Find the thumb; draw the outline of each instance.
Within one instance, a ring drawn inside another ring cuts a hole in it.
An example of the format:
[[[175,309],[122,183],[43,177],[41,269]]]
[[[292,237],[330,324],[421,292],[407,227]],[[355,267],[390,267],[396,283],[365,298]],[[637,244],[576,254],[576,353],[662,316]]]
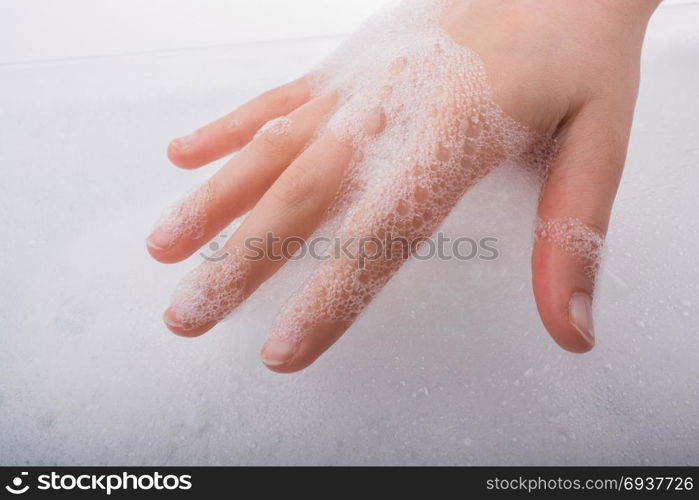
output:
[[[539,204],[535,243],[532,258],[532,278],[537,307],[544,325],[556,342],[566,350],[579,353],[589,351],[594,346],[595,338],[592,305],[594,286],[602,245],[625,159],[632,113],[612,113],[613,107],[596,102],[585,105],[566,129],[561,138],[561,148],[543,186]]]

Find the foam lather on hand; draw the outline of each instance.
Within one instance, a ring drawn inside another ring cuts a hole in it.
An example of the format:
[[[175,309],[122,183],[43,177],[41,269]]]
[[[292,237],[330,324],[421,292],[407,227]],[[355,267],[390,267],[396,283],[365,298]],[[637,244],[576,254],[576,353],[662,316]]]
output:
[[[351,146],[355,152],[322,225],[314,234],[345,243],[346,252],[319,263],[309,278],[286,304],[273,326],[273,334],[297,345],[308,332],[322,324],[353,321],[417,247],[415,243],[432,234],[467,190],[494,169],[510,161],[538,169],[543,179],[555,148],[554,138],[541,136],[507,115],[494,101],[480,55],[452,39],[440,22],[453,4],[451,0],[408,0],[369,19],[364,25],[312,73],[314,96],[338,95],[338,102],[331,116],[319,126],[314,139],[325,134]],[[193,325],[220,320],[241,303],[247,267],[239,262],[246,257],[241,253],[188,276],[172,305],[185,323]],[[283,117],[270,122],[260,133],[286,135],[290,118]],[[371,238],[380,243],[369,259],[361,242]],[[401,237],[399,244],[387,243]]]
[[[604,235],[599,231],[594,229],[577,218],[569,217],[550,218],[538,217],[535,229],[535,238],[548,241],[563,251],[585,262],[588,277],[594,281],[600,264],[604,242]]]
[[[163,215],[157,225],[161,233],[169,235],[169,244],[160,250],[169,250],[177,242],[184,238],[195,240],[201,239],[204,235],[207,221],[206,205],[213,197],[213,187],[211,182],[207,181],[187,195]]]
[[[255,135],[255,138],[259,137],[266,133],[278,136],[283,136],[288,134],[290,130],[292,124],[292,120],[287,116],[284,116],[271,120],[261,127]]]
[[[326,131],[353,145],[357,153],[324,226],[319,232],[339,236],[342,241],[371,237],[386,241],[388,235],[404,237],[411,243],[432,234],[466,191],[495,168],[509,161],[538,165],[546,163],[547,140],[511,118],[494,102],[481,58],[472,50],[455,42],[443,29],[441,20],[453,1],[411,0],[372,17],[314,72],[315,94],[321,95],[336,91],[340,97],[337,109],[326,125]],[[325,261],[285,306],[274,327],[274,335],[297,343],[312,329],[319,325],[353,320],[398,269],[415,247],[383,247],[385,258],[363,259],[342,258]]]
[[[209,260],[191,271],[182,279],[171,300],[171,307],[176,317],[175,325],[184,330],[190,330],[197,326],[220,321],[243,301],[245,284],[249,274],[250,262],[228,249],[224,249]]]

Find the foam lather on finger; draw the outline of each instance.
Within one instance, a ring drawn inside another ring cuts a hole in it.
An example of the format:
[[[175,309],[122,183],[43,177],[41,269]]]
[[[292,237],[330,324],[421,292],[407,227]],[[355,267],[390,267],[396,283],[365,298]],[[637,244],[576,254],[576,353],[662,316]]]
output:
[[[178,326],[184,330],[189,330],[208,323],[220,321],[232,311],[243,301],[245,284],[250,271],[251,263],[234,250],[224,249],[186,275],[179,284],[171,300],[171,308],[177,320]]]
[[[208,203],[213,197],[213,189],[211,181],[207,181],[190,193],[168,210],[161,217],[157,225],[159,232],[168,235],[169,243],[163,249],[168,250],[183,238],[198,240],[204,236],[207,222],[207,215],[206,208]]]
[[[588,225],[581,220],[573,217],[538,217],[535,229],[535,238],[539,240],[547,240],[563,251],[579,259],[584,263],[588,277],[594,281],[600,264],[604,242],[604,234]]]
[[[283,136],[288,135],[291,129],[292,121],[290,117],[286,116],[283,116],[269,121],[262,126],[255,135],[255,139],[256,138],[264,134],[270,134],[276,136]]]
[[[371,18],[313,73],[314,93],[319,96],[334,92],[339,96],[338,107],[323,129],[355,148],[355,158],[347,170],[341,187],[318,234],[339,236],[341,240],[371,237],[386,241],[386,235],[401,236],[413,241],[431,235],[466,191],[496,167],[512,161],[544,170],[550,159],[553,140],[539,135],[510,117],[494,101],[482,60],[475,51],[454,41],[444,29],[441,21],[455,2],[449,0],[407,0]],[[273,329],[274,335],[297,343],[317,325],[329,322],[350,321],[357,316],[415,249],[412,245],[402,248],[383,248],[382,257],[370,259],[341,257],[323,262],[284,307]]]

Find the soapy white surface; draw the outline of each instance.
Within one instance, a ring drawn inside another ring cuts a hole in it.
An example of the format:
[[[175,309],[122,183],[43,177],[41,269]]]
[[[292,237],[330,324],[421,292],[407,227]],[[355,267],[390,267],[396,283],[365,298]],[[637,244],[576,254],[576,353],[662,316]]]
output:
[[[446,221],[444,232],[499,238],[499,261],[412,261],[392,280],[344,338],[309,369],[294,375],[277,375],[264,369],[257,356],[276,312],[303,274],[303,263],[285,268],[277,281],[262,288],[230,318],[200,339],[183,339],[168,333],[160,317],[175,284],[201,257],[176,265],[157,264],[146,253],[144,239],[163,208],[216,170],[182,171],[168,165],[164,152],[167,141],[226,112],[262,90],[300,75],[340,41],[323,39],[69,61],[0,66],[0,137],[2,234],[0,262],[0,464],[14,464],[692,464],[699,464],[699,267],[696,263],[699,169],[699,93],[699,6],[661,7],[650,26],[644,54],[642,83],[626,169],[607,240],[608,254],[599,277],[596,301],[597,348],[584,356],[561,352],[541,326],[531,292],[529,263],[537,186],[520,172],[502,169],[475,186]]]

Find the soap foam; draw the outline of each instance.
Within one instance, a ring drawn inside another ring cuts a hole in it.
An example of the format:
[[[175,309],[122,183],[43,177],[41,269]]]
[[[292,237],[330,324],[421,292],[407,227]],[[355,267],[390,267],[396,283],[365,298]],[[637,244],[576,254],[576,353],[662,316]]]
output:
[[[156,225],[162,231],[170,235],[170,245],[163,250],[171,248],[177,242],[183,238],[187,238],[193,240],[199,240],[204,236],[207,222],[206,206],[213,197],[213,187],[211,181],[208,180],[200,186],[187,195],[180,201],[168,210],[164,214]]]
[[[562,217],[550,218],[538,217],[535,228],[535,239],[545,240],[550,242],[563,251],[579,259],[584,263],[588,277],[594,281],[600,265],[604,243],[604,234],[588,225],[581,220],[573,217]]]
[[[172,298],[171,307],[175,314],[180,327],[185,330],[189,330],[199,325],[220,321],[243,301],[245,286],[251,265],[250,261],[237,254],[232,249],[222,249],[209,260],[191,271],[181,281]]]
[[[326,133],[351,146],[355,152],[335,198],[315,236],[333,237],[345,241],[371,237],[383,242],[390,234],[415,241],[432,235],[466,191],[494,169],[509,162],[535,169],[543,182],[557,150],[555,138],[539,134],[511,118],[495,103],[486,78],[484,63],[476,52],[454,41],[441,25],[441,20],[453,4],[452,0],[408,0],[371,18],[314,71],[309,79],[316,99],[334,92],[339,102],[330,118],[320,124],[313,139]],[[411,254],[391,246],[385,258],[362,261],[345,257],[323,261],[283,308],[273,327],[273,335],[298,343],[311,329],[322,323],[351,321],[359,314]],[[204,270],[190,274],[173,302],[184,311],[181,316],[192,325],[221,319],[242,301],[246,274],[250,269],[239,262],[244,255],[233,255],[222,264],[204,264]],[[591,255],[596,251],[592,236],[571,221],[548,229],[555,241],[580,254]],[[291,123],[287,116],[269,122],[259,133],[288,134]],[[230,289],[233,282],[240,290]]]
[[[278,136],[284,136],[289,134],[292,125],[292,121],[290,117],[286,116],[282,116],[275,119],[269,121],[259,129],[255,136],[257,138],[264,134],[270,134]]]
[[[318,68],[313,77],[315,95],[337,92],[340,97],[338,108],[325,129],[340,140],[351,143],[358,153],[350,166],[325,224],[318,233],[339,235],[342,241],[371,236],[383,241],[387,235],[399,235],[414,241],[432,234],[467,190],[495,168],[509,161],[515,161],[541,169],[552,142],[510,118],[493,100],[482,60],[474,51],[455,42],[441,27],[440,20],[453,2],[411,0],[372,18]],[[273,328],[273,334],[297,343],[314,327],[322,323],[351,321],[358,315],[398,269],[406,257],[401,248],[389,248],[386,259],[374,259],[364,262],[348,259],[335,259],[324,262],[284,307]]]

